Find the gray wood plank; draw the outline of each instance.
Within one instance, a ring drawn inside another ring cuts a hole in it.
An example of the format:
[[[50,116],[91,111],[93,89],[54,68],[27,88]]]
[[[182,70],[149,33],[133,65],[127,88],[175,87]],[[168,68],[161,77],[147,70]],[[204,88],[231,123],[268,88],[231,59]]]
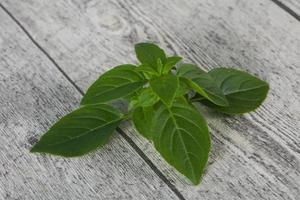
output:
[[[299,86],[300,68],[300,25],[295,19],[270,1],[257,0],[251,1],[244,0],[184,1],[180,0],[150,1],[81,1],[62,1],[32,2],[2,1],[24,25],[38,42],[48,51],[78,85],[84,90],[102,73],[114,65],[134,62],[133,43],[146,40],[157,42],[171,54],[179,54],[208,70],[220,65],[231,66],[245,70],[257,75],[269,82],[271,87],[270,94],[262,107],[255,112],[243,116],[227,117],[201,107],[210,127],[213,141],[213,147],[207,171],[200,186],[193,187],[162,160],[155,151],[152,145],[139,136],[130,125],[124,126],[130,136],[138,144],[185,196],[189,199],[296,199],[300,194],[300,136],[300,107],[299,103],[300,95]]]
[[[290,13],[300,21],[300,1],[298,0],[272,0],[273,2],[277,4],[281,7],[286,10],[290,10],[289,9],[292,11],[286,11]]]
[[[0,9],[0,138],[0,199],[55,199],[142,199],[177,199],[176,195],[169,188],[150,168],[121,136],[116,134],[104,148],[88,155],[78,158],[68,159],[52,156],[44,156],[40,154],[30,154],[29,150],[39,137],[59,118],[77,107],[81,96],[49,60],[28,38],[10,17]]]

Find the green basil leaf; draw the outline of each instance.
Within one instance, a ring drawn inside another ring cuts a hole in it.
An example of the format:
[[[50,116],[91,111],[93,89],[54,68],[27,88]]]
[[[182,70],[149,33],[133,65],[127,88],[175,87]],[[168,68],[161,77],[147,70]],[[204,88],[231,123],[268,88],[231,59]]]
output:
[[[149,106],[145,107],[138,107],[134,109],[132,116],[132,120],[135,127],[138,132],[145,137],[150,140],[152,139],[152,135],[153,135],[151,131],[152,126],[152,122],[155,114],[153,107],[154,106]]]
[[[189,78],[187,79],[192,79],[199,76],[200,75],[204,73],[207,73],[195,65],[193,64],[182,64],[182,66],[181,64],[177,70],[177,75],[179,76]]]
[[[155,103],[159,101],[159,97],[154,93],[152,89],[150,87],[148,88],[143,89],[139,96],[138,97],[138,105],[144,107],[151,106],[155,104]]]
[[[210,149],[210,138],[207,125],[202,116],[193,107],[183,101],[175,101],[169,108],[162,104],[158,109],[152,124],[153,128],[153,139],[155,147],[165,159],[170,164],[192,181],[193,184],[198,184],[203,173],[207,162]]]
[[[108,71],[99,77],[99,79],[94,82],[87,91],[83,98],[82,97],[81,105],[101,103],[109,102],[109,101],[121,98],[129,95],[137,90],[142,87],[145,83],[145,79],[140,73],[135,70],[137,66],[126,64],[128,65],[121,65],[114,68]]]
[[[166,60],[166,64],[164,66],[163,70],[163,74],[167,74],[175,65],[177,63],[181,60],[182,60],[182,57],[176,56],[171,56],[173,57],[168,57]]]
[[[233,69],[223,68],[218,68],[212,70],[208,72],[215,82],[221,89],[225,95],[230,105],[226,107],[222,107],[212,104],[209,102],[204,101],[205,104],[214,108],[221,112],[229,114],[239,114],[249,112],[254,110],[259,107],[266,97],[269,89],[269,87],[267,83],[245,72]]]
[[[128,106],[128,111],[130,111],[137,107],[138,107],[138,97],[137,96],[133,96],[130,100]]]
[[[139,71],[151,74],[152,75],[158,75],[158,72],[157,72],[152,68],[148,65],[147,64],[143,64],[139,66],[136,68],[136,71]]]
[[[161,62],[164,65],[166,62],[166,56],[164,51],[156,45],[151,43],[139,43],[135,45],[135,50],[138,60],[143,64],[147,64],[156,71],[159,72],[158,69],[158,67],[157,64],[159,58]]]
[[[140,90],[138,94],[137,94],[131,98],[129,103],[128,110],[132,110],[137,107],[146,107],[151,106],[158,102],[160,99],[157,95],[157,94],[153,92],[153,91],[149,86],[148,88],[144,88]]]
[[[185,80],[184,81],[182,77],[180,77],[178,78],[179,82],[179,86],[176,93],[176,97],[178,97],[186,95],[190,90],[189,86],[188,85]]]
[[[108,105],[102,104],[96,104],[92,105],[83,106],[77,110],[72,112],[61,119],[54,125],[50,129],[47,133],[43,135],[39,141],[31,150],[31,152],[41,152],[68,157],[80,156],[94,150],[98,147],[102,146],[108,141],[109,137],[113,134],[115,129],[119,123],[122,119],[122,115],[119,111]]]
[[[185,64],[180,67],[177,72],[177,75],[186,78],[187,83],[189,84],[191,88],[201,95],[215,104],[221,106],[227,106],[229,105],[227,100],[221,89],[220,89],[209,74],[200,69],[196,66],[191,64]]]
[[[159,74],[162,74],[163,69],[163,65],[161,60],[159,57],[157,60],[157,72],[158,70]]]
[[[150,81],[150,85],[152,89],[160,98],[167,106],[170,106],[172,103],[176,95],[177,90],[179,86],[179,82],[178,77],[175,76],[170,74],[168,74],[157,78]]]

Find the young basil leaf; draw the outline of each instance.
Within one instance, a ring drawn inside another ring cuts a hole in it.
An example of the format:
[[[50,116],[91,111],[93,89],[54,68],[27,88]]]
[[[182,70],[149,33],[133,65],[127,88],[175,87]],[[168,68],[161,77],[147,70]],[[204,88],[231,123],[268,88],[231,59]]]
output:
[[[160,75],[161,75],[163,70],[163,66],[162,62],[160,58],[158,58],[157,61],[157,70],[159,74]]]
[[[177,70],[177,75],[181,77],[185,77],[189,79],[192,79],[199,76],[200,75],[204,73],[207,73],[195,65],[193,64],[183,64],[179,66]]]
[[[122,115],[119,111],[108,105],[102,104],[95,104],[91,105],[83,106],[67,115],[61,119],[54,125],[50,129],[46,134],[42,136],[40,140],[31,150],[31,152],[43,152],[67,157],[80,156],[94,150],[98,147],[102,146],[108,141],[109,137],[113,134],[115,129],[119,123],[122,119]]]
[[[128,108],[127,108],[129,112],[135,108],[138,107],[138,96],[133,96],[130,100],[128,106]]]
[[[190,179],[193,184],[198,184],[203,173],[207,162],[210,149],[210,137],[206,123],[202,116],[195,109],[195,108],[183,101],[175,101],[169,108],[162,104],[160,106],[157,111],[152,124],[153,139],[155,147],[165,159],[170,164],[176,168],[180,172]]]
[[[191,88],[201,95],[215,104],[221,106],[228,106],[228,102],[225,96],[222,91],[215,83],[210,75],[197,67],[197,66],[189,64],[185,64],[187,65],[183,65],[178,69],[177,74],[179,76],[186,78],[186,82],[190,85]]]
[[[127,64],[128,65],[121,65],[114,68],[108,71],[101,76],[92,84],[83,97],[81,101],[81,105],[101,103],[109,102],[109,101],[121,98],[129,95],[137,90],[142,87],[145,83],[145,79],[140,73],[136,71],[136,66]]]
[[[152,106],[154,104],[158,101],[159,101],[159,97],[154,93],[152,89],[150,87],[148,88],[143,89],[139,96],[138,97],[138,105],[144,107]]]
[[[177,90],[179,86],[179,82],[178,77],[175,76],[170,74],[167,74],[152,80],[150,80],[150,85],[152,89],[160,98],[167,106],[170,106],[172,103],[176,95]]]
[[[213,104],[209,102],[204,101],[205,104],[212,107],[221,112],[229,114],[239,114],[249,112],[254,110],[259,107],[266,97],[269,89],[269,87],[267,83],[245,72],[233,69],[223,68],[218,68],[212,70],[208,72],[218,86],[222,90],[226,97],[230,105],[226,107],[221,107]]]
[[[136,71],[139,71],[151,74],[152,75],[159,75],[158,72],[157,72],[152,68],[148,65],[147,64],[143,64],[141,65],[136,68]]]
[[[153,108],[153,106],[149,106],[145,107],[138,107],[134,109],[132,116],[132,120],[135,127],[139,133],[148,139],[151,140],[153,135],[151,131],[153,118],[155,114],[155,112]]]
[[[157,95],[157,94],[153,92],[153,91],[149,86],[148,88],[144,88],[139,91],[139,93],[131,98],[129,103],[128,110],[130,111],[137,107],[146,107],[151,106],[158,102],[160,99]]]
[[[166,62],[165,66],[164,64],[163,72],[161,73],[166,74],[176,65],[174,64],[178,63],[181,59],[182,61],[182,57],[177,56],[173,56],[171,57],[167,57]]]
[[[138,59],[142,64],[146,64],[148,65],[156,71],[159,72],[158,69],[157,63],[158,59],[160,59],[162,64],[164,65],[166,62],[166,56],[163,50],[156,45],[151,43],[139,43],[135,45],[135,51]]]
[[[179,82],[179,86],[176,93],[176,97],[179,97],[185,95],[189,92],[190,89],[188,85],[185,80],[184,81],[182,77],[180,77],[178,78]]]

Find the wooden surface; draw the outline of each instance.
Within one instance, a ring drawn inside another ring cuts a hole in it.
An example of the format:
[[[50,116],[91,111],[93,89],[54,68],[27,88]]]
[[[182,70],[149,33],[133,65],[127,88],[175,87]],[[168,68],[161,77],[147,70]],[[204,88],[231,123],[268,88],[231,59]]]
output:
[[[297,199],[300,195],[300,34],[300,22],[293,16],[273,1],[267,0],[215,0],[187,1],[179,0],[145,1],[49,1],[34,1],[0,0],[2,7],[0,14],[0,138],[0,198],[9,199],[180,199]],[[69,159],[29,154],[28,149],[57,119],[76,107],[81,97],[80,90],[84,91],[101,73],[118,64],[136,62],[132,46],[139,41],[153,41],[165,48],[169,54],[177,54],[207,70],[220,66],[230,66],[247,71],[269,81],[271,89],[266,101],[257,111],[242,116],[228,117],[200,107],[208,122],[212,136],[213,144],[208,167],[202,182],[199,186],[193,186],[164,162],[156,152],[151,144],[138,135],[130,124],[124,124],[120,127],[127,135],[118,135],[106,146],[95,153],[81,158]],[[291,6],[287,7],[297,14],[297,9]]]
[[[59,118],[77,106],[81,96],[35,45],[24,35],[22,31],[10,18],[7,14],[0,10],[0,30],[1,46],[0,50],[1,56],[0,62],[1,66],[0,78],[1,82],[1,124],[0,128],[1,132],[0,148],[1,152],[0,163],[1,169],[0,174],[1,180],[0,199],[130,199],[134,198],[141,199],[177,199],[175,194],[167,186],[150,168],[124,139],[118,135],[112,139],[106,147],[97,153],[79,158],[67,159],[51,156],[42,156],[29,153],[29,149],[36,141],[37,137]]]
[[[297,19],[298,19],[299,22],[300,20],[300,1],[298,0],[270,0],[272,1],[285,10],[292,15]]]

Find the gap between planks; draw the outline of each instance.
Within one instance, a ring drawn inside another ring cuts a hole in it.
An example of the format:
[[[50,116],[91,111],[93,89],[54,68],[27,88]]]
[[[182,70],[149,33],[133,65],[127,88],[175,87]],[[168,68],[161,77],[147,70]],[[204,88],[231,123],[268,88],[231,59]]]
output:
[[[292,16],[297,20],[300,22],[300,16],[290,8],[281,2],[282,1],[276,0],[270,0],[282,9]]]
[[[138,154],[147,164],[163,182],[169,187],[180,200],[186,200],[183,196],[179,191],[166,177],[155,165],[145,154],[134,142],[121,128],[117,127],[116,131],[122,136],[125,140]],[[47,52],[47,51],[43,49],[39,43],[35,41],[35,40],[31,35],[25,28],[11,13],[11,12],[0,3],[0,6],[22,30],[33,43],[54,65],[63,75],[76,89],[83,97],[84,93],[76,84],[66,73],[57,63]]]

